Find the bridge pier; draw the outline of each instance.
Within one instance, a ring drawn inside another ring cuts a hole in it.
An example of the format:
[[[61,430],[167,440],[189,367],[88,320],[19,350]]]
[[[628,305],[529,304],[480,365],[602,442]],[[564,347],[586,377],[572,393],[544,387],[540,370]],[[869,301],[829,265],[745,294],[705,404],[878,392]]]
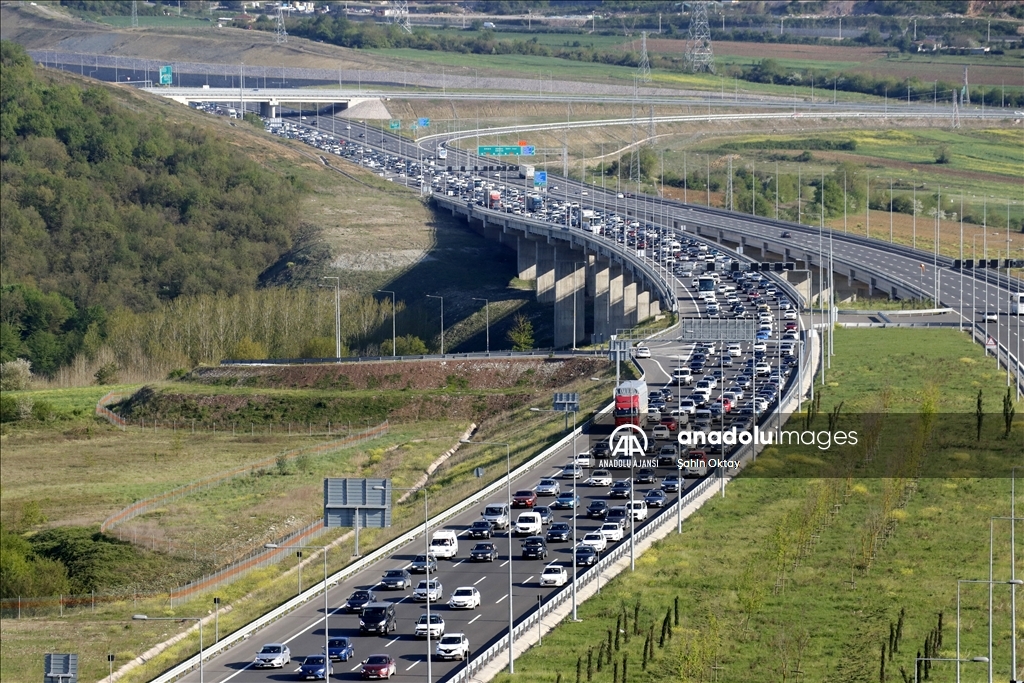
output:
[[[610,334],[614,334],[616,330],[625,326],[625,284],[626,274],[620,264],[612,262],[609,269],[609,286]]]
[[[532,281],[537,279],[537,242],[524,236],[519,236],[517,239],[517,248],[518,276],[520,280]]]
[[[594,285],[593,307],[594,333],[592,342],[603,343],[608,339],[610,334],[615,334],[615,328],[612,324],[612,312],[610,292],[611,261],[596,256],[594,265],[592,269]]]
[[[558,258],[555,262],[554,293],[554,348],[575,347],[584,339],[586,306],[585,284],[586,278],[584,253],[569,249],[559,249],[557,254]]]
[[[267,101],[259,102],[259,107],[260,115],[265,118],[277,118],[277,105]]]
[[[547,304],[554,303],[556,298],[555,287],[555,277],[556,247],[545,242],[536,241],[536,289],[538,302]]]
[[[634,327],[637,323],[637,306],[638,284],[634,279],[632,274],[624,273],[623,296],[623,310],[621,322],[621,327],[626,328]]]
[[[637,293],[636,316],[637,324],[649,318],[650,316],[650,294],[648,290],[639,289]]]

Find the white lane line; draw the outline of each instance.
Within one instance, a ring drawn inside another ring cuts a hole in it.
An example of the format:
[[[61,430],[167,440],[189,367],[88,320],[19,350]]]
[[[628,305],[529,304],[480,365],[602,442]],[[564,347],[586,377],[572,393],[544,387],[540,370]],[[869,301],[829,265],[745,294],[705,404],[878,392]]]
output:
[[[509,561],[506,561],[499,566],[502,567],[502,568],[509,564]]]
[[[497,600],[495,604],[497,604],[501,602],[509,596],[506,594]]]
[[[235,677],[249,669],[253,666],[253,662],[251,662],[238,671],[223,679],[223,683],[225,683]]]
[[[530,577],[529,577],[524,581],[522,582],[525,584],[530,582],[534,577],[532,574]]]
[[[361,662],[360,664],[358,664],[349,671],[355,671],[361,668],[362,666]]]
[[[401,639],[399,638],[395,638],[386,645],[385,646],[385,647],[389,647],[399,640]]]
[[[473,623],[481,617],[483,615],[478,614],[478,615],[468,622],[468,624],[472,624]]]
[[[301,669],[301,665],[293,670],[295,672],[299,672]]]
[[[473,584],[474,586],[477,585],[488,577],[485,576],[481,578]]]
[[[408,667],[407,667],[406,671],[409,671],[419,663],[418,659],[417,661],[415,661]]]

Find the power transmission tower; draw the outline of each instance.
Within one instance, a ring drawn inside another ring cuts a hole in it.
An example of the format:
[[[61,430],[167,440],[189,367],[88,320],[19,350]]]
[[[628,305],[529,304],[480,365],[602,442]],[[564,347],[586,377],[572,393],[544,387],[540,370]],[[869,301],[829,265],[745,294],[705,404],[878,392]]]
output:
[[[654,106],[655,105],[651,104],[649,109],[648,132],[647,130],[648,138],[648,145],[652,144],[655,138],[656,134],[656,126],[654,118]]]
[[[958,102],[958,98],[962,97],[962,94],[958,94],[956,90],[952,91],[953,99],[952,128],[957,129],[961,128],[960,114]]]
[[[131,10],[132,10],[131,17],[131,28],[138,28],[138,21],[137,0],[133,0]]]
[[[275,42],[278,44],[287,43],[287,35],[284,18],[283,8],[279,5],[277,13],[275,32]]]
[[[629,180],[639,183],[641,179],[640,138],[640,133],[636,113],[636,103],[634,102],[632,106],[631,123],[630,127],[631,131],[630,157],[629,172]]]
[[[685,62],[690,71],[695,73],[702,72],[715,73],[714,57],[707,15],[707,2],[694,2],[692,6],[688,37],[685,55]]]
[[[641,51],[640,60],[637,71],[637,75],[639,80],[645,83],[651,83],[650,63],[647,48],[647,31],[641,33]]]
[[[970,103],[969,94],[968,71],[968,65],[965,65],[964,68],[963,82],[962,99],[964,104],[969,105]]]
[[[412,33],[411,26],[409,20],[408,2],[405,0],[391,0],[389,4],[391,11],[391,23],[398,25],[407,33]]]

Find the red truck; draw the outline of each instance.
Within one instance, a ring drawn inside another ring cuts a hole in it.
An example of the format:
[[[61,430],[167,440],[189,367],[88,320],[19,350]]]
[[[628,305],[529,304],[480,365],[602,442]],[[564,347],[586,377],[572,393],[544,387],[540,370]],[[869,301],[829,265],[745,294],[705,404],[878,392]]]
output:
[[[492,209],[497,210],[501,208],[501,196],[500,192],[496,190],[489,191],[488,202],[488,208]]]
[[[615,389],[615,404],[614,415],[616,427],[625,424],[632,424],[643,428],[646,424],[649,394],[646,382],[639,380],[630,380],[620,383]]]

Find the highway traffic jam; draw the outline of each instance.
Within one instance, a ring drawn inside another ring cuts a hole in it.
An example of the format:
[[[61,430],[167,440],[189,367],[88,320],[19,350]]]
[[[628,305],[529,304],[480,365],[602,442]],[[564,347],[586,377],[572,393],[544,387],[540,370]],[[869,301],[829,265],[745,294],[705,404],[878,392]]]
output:
[[[247,671],[246,680],[278,680],[280,674],[254,678],[258,669],[286,673],[295,680],[422,677],[430,665],[433,679],[445,681],[477,653],[507,636],[510,618],[517,621],[571,583],[574,575],[586,571],[707,477],[719,476],[710,463],[729,457],[732,447],[719,444],[682,447],[678,434],[764,425],[800,367],[799,317],[792,303],[770,277],[755,271],[732,270],[729,257],[714,248],[652,224],[642,224],[610,211],[582,209],[578,203],[527,193],[488,174],[433,168],[396,154],[288,123],[270,131],[300,140],[414,186],[427,181],[433,189],[488,208],[515,212],[608,237],[661,264],[675,278],[683,316],[744,319],[755,332],[748,341],[721,344],[652,339],[635,347],[632,354],[645,371],[643,380],[627,380],[616,386],[614,411],[573,440],[572,451],[564,450],[535,471],[532,481],[509,481],[507,495],[495,496],[341,586],[345,601],[333,600],[326,618],[277,632],[279,640],[245,648],[256,656],[247,662],[237,662],[237,647],[221,655],[225,682]],[[647,450],[640,458],[614,456],[609,434],[625,424],[644,432]],[[399,144],[372,132],[384,145]],[[346,136],[366,135],[346,129]]]

